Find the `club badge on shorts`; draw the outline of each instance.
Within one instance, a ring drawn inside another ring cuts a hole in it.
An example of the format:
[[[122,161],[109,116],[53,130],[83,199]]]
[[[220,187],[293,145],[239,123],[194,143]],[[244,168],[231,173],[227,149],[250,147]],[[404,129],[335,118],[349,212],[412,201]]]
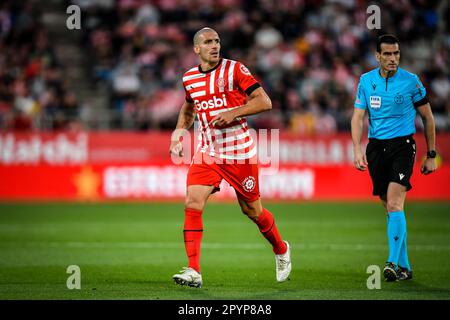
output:
[[[247,192],[251,192],[255,188],[256,182],[255,178],[252,176],[248,176],[243,180],[242,185],[245,191]]]
[[[379,109],[381,106],[381,97],[379,96],[370,96],[370,104],[371,108],[375,109]]]

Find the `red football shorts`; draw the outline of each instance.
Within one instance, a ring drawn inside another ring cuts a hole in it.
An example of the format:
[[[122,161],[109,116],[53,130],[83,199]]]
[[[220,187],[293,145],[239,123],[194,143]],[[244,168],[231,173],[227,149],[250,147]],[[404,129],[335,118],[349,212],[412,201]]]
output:
[[[258,200],[260,196],[259,191],[258,164],[247,161],[244,163],[234,163],[237,161],[222,161],[222,159],[216,159],[204,153],[197,152],[194,157],[190,166],[187,177],[187,186],[194,185],[208,185],[216,187],[214,188],[213,193],[220,190],[219,186],[224,178],[234,189],[239,198],[247,202],[252,202]]]

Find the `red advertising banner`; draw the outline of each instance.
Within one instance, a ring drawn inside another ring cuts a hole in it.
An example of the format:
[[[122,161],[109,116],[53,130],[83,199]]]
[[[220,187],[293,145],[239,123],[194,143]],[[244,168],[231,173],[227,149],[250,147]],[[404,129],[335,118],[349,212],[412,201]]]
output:
[[[135,163],[171,163],[168,151],[171,133],[154,131],[144,133],[122,132],[100,132],[69,134],[37,133],[0,133],[0,165],[13,165],[17,164],[30,165],[69,165]],[[344,165],[351,164],[353,160],[352,145],[350,134],[338,134],[329,136],[301,137],[277,131],[260,130],[258,133],[252,132],[258,146],[258,152],[259,156],[270,155],[270,148],[275,148],[276,153],[270,156],[276,156],[281,164],[336,165]],[[437,138],[437,151],[444,162],[450,162],[450,134],[440,134]],[[418,156],[426,153],[425,141],[422,132],[415,135],[417,144]],[[185,136],[186,145],[190,143],[192,149],[197,138],[192,132],[192,136]],[[273,140],[278,141],[272,144]],[[192,155],[192,151],[188,154]]]
[[[0,201],[23,200],[176,200],[184,198],[187,169],[190,159],[185,164],[175,165],[170,158],[168,148],[171,134],[158,132],[142,133],[120,133],[103,132],[97,133],[62,134],[0,134]],[[304,138],[280,134],[278,139],[259,140],[260,152],[278,160],[261,167],[260,187],[262,198],[272,200],[363,200],[372,199],[369,172],[360,172],[354,169],[350,135],[339,135],[327,137]],[[420,164],[426,151],[423,135],[416,134],[418,148],[416,168],[412,180],[413,188],[408,194],[408,199],[450,200],[450,146],[450,135],[438,135],[437,140],[440,168],[434,173],[427,176],[420,174]],[[235,199],[235,193],[225,181],[221,184],[221,191],[215,195],[216,199]],[[275,148],[268,152],[275,140],[279,141]],[[271,133],[271,138],[278,137]]]

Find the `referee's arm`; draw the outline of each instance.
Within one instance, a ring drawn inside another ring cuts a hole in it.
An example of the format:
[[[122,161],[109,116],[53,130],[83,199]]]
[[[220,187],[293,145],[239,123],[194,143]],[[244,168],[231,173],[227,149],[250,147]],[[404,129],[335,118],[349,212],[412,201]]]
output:
[[[366,155],[362,152],[361,147],[361,140],[363,132],[365,109],[354,108],[353,115],[351,121],[351,132],[353,144],[354,160],[355,168],[361,171],[366,171],[368,163],[367,160]]]
[[[426,141],[428,151],[435,150],[435,142],[436,138],[435,129],[435,123],[430,104],[428,102],[416,107],[416,109],[419,114],[420,115],[424,125],[424,133]],[[436,163],[434,158],[427,158],[420,169],[423,174],[429,174],[436,170]]]

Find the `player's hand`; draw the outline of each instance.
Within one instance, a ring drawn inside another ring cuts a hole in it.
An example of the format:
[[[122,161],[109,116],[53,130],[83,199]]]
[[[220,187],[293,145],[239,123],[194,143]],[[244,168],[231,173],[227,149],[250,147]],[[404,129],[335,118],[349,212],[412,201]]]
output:
[[[225,126],[233,122],[235,118],[234,112],[230,110],[230,111],[223,112],[217,115],[210,121],[210,125],[213,127],[220,127]]]
[[[365,154],[360,151],[362,150],[356,150],[354,153],[354,165],[357,170],[364,171],[367,169],[368,162]]]
[[[436,167],[436,163],[435,158],[427,158],[424,162],[421,168],[421,173],[425,175],[427,175],[435,171],[437,166]]]
[[[170,148],[170,153],[181,157],[184,155],[183,148],[181,141],[171,141]]]

